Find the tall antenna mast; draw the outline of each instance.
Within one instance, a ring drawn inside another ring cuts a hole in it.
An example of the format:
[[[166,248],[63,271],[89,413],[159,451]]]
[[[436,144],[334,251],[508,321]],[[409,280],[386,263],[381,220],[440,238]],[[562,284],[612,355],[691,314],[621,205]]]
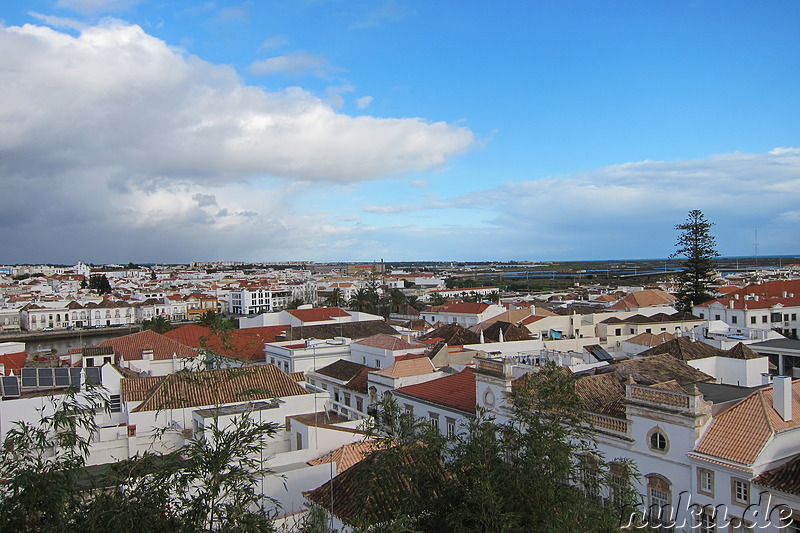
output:
[[[755,262],[756,268],[758,265],[758,244],[759,246],[758,239],[758,232],[756,228],[755,230],[755,239],[754,243],[755,255]]]

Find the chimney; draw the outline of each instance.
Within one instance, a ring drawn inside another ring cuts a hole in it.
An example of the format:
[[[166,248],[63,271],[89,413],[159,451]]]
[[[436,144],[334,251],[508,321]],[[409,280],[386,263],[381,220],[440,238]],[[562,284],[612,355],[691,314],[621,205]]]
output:
[[[735,305],[734,304],[734,300],[730,300],[729,303],[729,308],[734,309]]]
[[[791,377],[787,376],[776,376],[773,380],[773,407],[778,413],[784,421],[792,421],[792,384]]]
[[[787,291],[783,291],[782,293],[782,297],[785,298],[787,297]]]

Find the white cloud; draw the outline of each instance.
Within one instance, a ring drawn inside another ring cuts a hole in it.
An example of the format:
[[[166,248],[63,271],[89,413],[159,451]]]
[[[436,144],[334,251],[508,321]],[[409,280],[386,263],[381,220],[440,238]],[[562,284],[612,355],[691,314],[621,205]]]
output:
[[[276,35],[265,40],[259,45],[258,50],[265,50],[283,47],[289,43],[288,38],[282,35]]]
[[[272,57],[267,59],[255,61],[249,67],[250,72],[259,75],[269,75],[281,73],[285,73],[297,76],[310,75],[322,78],[327,76],[330,72],[335,70],[323,56],[312,54],[302,51],[297,51],[281,56]]]
[[[29,15],[44,23],[49,26],[59,28],[67,28],[79,31],[82,31],[87,28],[86,24],[75,19],[47,15],[34,12],[29,12]]]
[[[328,213],[303,216],[292,213],[292,203],[302,189],[319,190],[327,183],[342,184],[385,178],[438,166],[475,143],[470,129],[416,119],[383,119],[338,113],[316,96],[298,87],[272,92],[245,85],[231,68],[207,63],[146,34],[140,27],[109,20],[73,36],[44,26],[0,27],[0,72],[14,72],[0,82],[0,222],[5,229],[0,238],[0,249],[14,251],[6,260],[64,260],[110,260],[107,254],[129,254],[139,260],[178,261],[193,257],[305,257],[320,238],[316,227],[347,229],[353,224],[332,224]]]
[[[356,104],[358,109],[364,109],[368,107],[373,101],[373,97],[371,96],[365,96],[357,99],[356,100]]]
[[[367,205],[361,209],[372,216],[373,225],[385,219],[387,224],[371,233],[380,235],[396,249],[414,249],[414,258],[465,259],[574,259],[666,257],[673,251],[675,238],[674,225],[683,221],[689,209],[701,209],[713,223],[719,251],[724,255],[753,254],[753,231],[758,228],[761,254],[791,254],[800,251],[800,220],[796,201],[800,194],[800,150],[789,148],[761,154],[723,154],[696,160],[631,162],[566,176],[552,176],[526,181],[508,181],[491,188],[476,190],[450,198],[426,198],[413,205],[390,203]],[[399,215],[412,213],[415,223],[402,227],[396,225]],[[414,235],[423,235],[433,227],[436,232],[415,242]]]

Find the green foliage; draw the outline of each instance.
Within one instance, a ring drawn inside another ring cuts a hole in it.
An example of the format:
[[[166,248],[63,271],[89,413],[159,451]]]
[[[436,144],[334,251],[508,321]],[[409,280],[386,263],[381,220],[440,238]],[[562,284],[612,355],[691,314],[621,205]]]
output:
[[[713,279],[714,259],[719,256],[714,237],[709,233],[713,223],[708,222],[700,210],[691,210],[685,222],[674,227],[679,233],[676,244],[676,250],[672,257],[680,256],[685,257],[682,265],[684,270],[677,276],[681,287],[678,297],[681,309],[691,312],[692,306],[707,301],[712,298],[708,291],[709,285]]]
[[[343,292],[340,288],[337,287],[332,290],[330,295],[325,299],[325,303],[327,306],[338,307],[344,306],[346,304]]]
[[[297,309],[301,306],[305,304],[304,300],[298,298],[294,298],[296,299],[291,300],[287,306],[286,305],[286,309]]]
[[[249,412],[223,419],[215,415],[205,429],[174,452],[166,455],[148,453],[115,464],[85,467],[92,436],[98,429],[95,423],[96,409],[109,409],[105,394],[100,388],[81,392],[71,391],[54,399],[37,424],[18,422],[7,432],[0,457],[0,531],[97,533],[113,531],[162,532],[274,532],[271,520],[274,501],[263,496],[258,484],[270,473],[263,452],[265,441],[275,435],[279,428],[278,424],[258,422]]]
[[[159,315],[151,319],[147,319],[142,322],[142,326],[143,330],[152,330],[158,333],[165,333],[175,328],[168,319],[164,316]]]
[[[492,532],[540,531],[548,532],[618,531],[619,518],[616,508],[608,508],[576,487],[585,466],[583,457],[591,457],[600,483],[607,483],[605,473],[609,470],[597,453],[593,437],[583,417],[584,406],[574,389],[574,377],[552,365],[520,381],[508,398],[508,421],[499,421],[487,412],[480,411],[451,437],[444,437],[437,428],[400,410],[392,399],[383,399],[372,432],[380,444],[360,468],[361,483],[358,495],[361,510],[355,525],[362,528],[410,523],[415,531]],[[628,486],[632,469],[615,468],[615,503],[633,501],[633,491],[623,491]],[[379,501],[392,504],[393,514],[389,517],[374,505],[376,484],[382,485]]]
[[[76,390],[70,389],[65,394],[52,398],[49,404],[39,411],[40,419],[37,423],[15,422],[6,435],[0,454],[0,516],[0,531],[35,532],[58,532],[67,530],[73,518],[73,510],[81,504],[81,497],[74,489],[86,460],[92,436],[97,430],[94,418],[96,409],[108,410],[108,404],[100,389],[91,389],[80,395]]]
[[[350,308],[358,312],[364,312],[370,307],[371,303],[371,296],[366,289],[360,288],[354,293],[349,302]]]
[[[91,275],[89,279],[89,289],[96,291],[99,294],[110,294],[112,291],[110,283],[105,274],[101,275]]]

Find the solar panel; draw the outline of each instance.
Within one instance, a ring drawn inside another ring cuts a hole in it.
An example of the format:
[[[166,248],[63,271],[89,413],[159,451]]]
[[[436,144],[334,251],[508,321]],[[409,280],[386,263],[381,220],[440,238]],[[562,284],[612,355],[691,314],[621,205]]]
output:
[[[15,376],[3,376],[1,381],[2,385],[2,393],[3,397],[16,397],[20,396],[20,388],[18,378]]]
[[[61,387],[66,387],[70,385],[70,377],[68,368],[56,368],[55,371],[55,385]]]
[[[38,371],[38,382],[39,387],[54,387],[54,380],[53,369],[49,368],[39,368]]]
[[[601,348],[595,348],[590,351],[593,356],[599,361],[613,361],[613,357],[605,350]]]
[[[86,378],[86,383],[89,385],[101,385],[101,376],[100,369],[95,367],[85,368]]]
[[[82,368],[69,368],[70,385],[72,386],[79,387],[81,383],[81,376]]]
[[[22,387],[38,387],[37,373],[37,369],[33,368],[24,368],[21,370],[22,374]]]

